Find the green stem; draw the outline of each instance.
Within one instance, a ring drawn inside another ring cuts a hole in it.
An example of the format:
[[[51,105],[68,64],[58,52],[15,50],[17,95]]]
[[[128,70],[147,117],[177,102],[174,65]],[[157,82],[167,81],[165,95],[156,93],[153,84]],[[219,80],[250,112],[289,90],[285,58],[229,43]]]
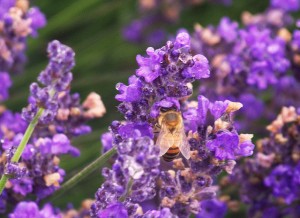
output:
[[[94,161],[87,166],[66,182],[57,190],[51,198],[52,200],[56,198],[71,188],[85,178],[90,174],[97,169],[98,169],[108,162],[107,161],[116,153],[116,148],[114,147],[99,157]]]
[[[134,181],[132,177],[130,177],[130,181],[129,179],[126,189],[126,193],[125,191],[124,195],[122,195],[119,199],[120,202],[123,202],[126,198],[129,194],[130,196],[132,185],[133,187],[133,183]]]
[[[11,160],[11,162],[18,162],[33,132],[44,110],[43,108],[39,108],[38,112],[28,126],[20,143],[18,146],[16,151],[13,156]],[[0,182],[0,193],[1,195],[3,191],[6,183],[8,179],[7,175],[3,174],[1,179]]]

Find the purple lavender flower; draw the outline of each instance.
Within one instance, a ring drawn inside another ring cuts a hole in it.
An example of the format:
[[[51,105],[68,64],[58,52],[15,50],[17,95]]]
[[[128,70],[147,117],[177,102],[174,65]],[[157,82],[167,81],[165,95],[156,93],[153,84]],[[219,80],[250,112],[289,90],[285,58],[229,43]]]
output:
[[[37,36],[37,30],[41,28],[46,25],[46,20],[43,14],[42,14],[37,7],[31,8],[28,7],[29,3],[27,0],[22,1],[10,0],[1,0],[0,19],[1,26],[0,51],[0,71],[12,73],[20,72],[21,71],[26,60],[25,52],[26,50],[26,41],[29,36]]]
[[[165,171],[161,172],[162,186],[160,190],[161,203],[161,207],[166,207],[170,208],[172,213],[182,217],[188,217],[191,213],[198,214],[200,209],[200,205],[203,200],[210,199],[216,196],[217,187],[212,186],[214,177],[223,171],[231,173],[234,167],[235,163],[234,159],[240,156],[248,156],[252,154],[254,146],[251,142],[252,135],[242,134],[238,135],[232,124],[232,114],[242,106],[240,103],[227,101],[223,102],[216,102],[212,103],[203,96],[198,96],[198,102],[185,102],[186,104],[183,108],[183,116],[185,123],[186,130],[189,132],[188,136],[191,149],[191,158],[187,161],[187,165],[180,159],[173,160],[173,167],[178,170],[177,172],[171,171]],[[213,126],[207,125],[213,121]]]
[[[229,64],[232,66],[231,69],[233,73],[241,75],[245,73],[247,74],[246,79],[247,84],[252,85],[256,85],[260,89],[265,89],[269,84],[273,84],[278,82],[277,76],[279,76],[287,70],[289,66],[289,62],[285,56],[285,42],[279,38],[271,38],[269,30],[260,30],[255,27],[251,27],[247,30],[243,30],[240,32],[241,42],[235,45],[234,52],[237,55],[229,55]],[[241,54],[246,56],[242,57],[240,56]],[[248,63],[244,62],[248,59]],[[236,61],[240,61],[240,63],[236,63]],[[245,45],[251,45],[249,47]]]
[[[92,217],[99,217],[99,214],[105,214],[110,213],[108,208],[113,207],[119,208],[117,213],[126,214],[128,213],[128,216],[131,216],[137,212],[137,203],[141,202],[148,199],[152,199],[155,195],[154,182],[159,173],[158,167],[159,165],[159,149],[155,146],[153,142],[149,137],[141,135],[138,139],[129,138],[120,143],[117,148],[118,150],[118,157],[111,170],[105,168],[102,173],[106,180],[97,192],[95,196],[96,200],[92,207]]]
[[[153,46],[160,46],[167,39],[168,33],[164,30],[167,25],[171,25],[178,21],[180,17],[181,12],[185,9],[196,5],[200,5],[206,2],[220,4],[229,5],[233,2],[230,0],[217,0],[195,1],[186,0],[182,1],[174,0],[163,0],[159,1],[153,0],[139,0],[138,3],[140,13],[140,17],[131,21],[130,23],[123,28],[123,38],[129,42],[141,44],[141,43]]]
[[[223,39],[228,43],[232,43],[237,38],[238,34],[238,24],[237,22],[233,22],[227,17],[223,17],[225,18],[222,18],[218,27],[218,30],[217,30],[219,34],[222,38]]]
[[[110,212],[107,208],[117,206],[121,208],[126,208],[127,215],[139,217],[148,216],[160,217],[164,214],[172,215],[172,217],[189,217],[191,213],[198,214],[200,210],[200,205],[202,201],[214,198],[218,187],[213,186],[214,177],[224,171],[231,173],[234,167],[236,158],[240,156],[248,156],[252,154],[254,146],[251,142],[252,135],[238,134],[233,125],[233,114],[243,106],[239,102],[223,101],[210,102],[205,96],[198,95],[198,102],[186,101],[192,93],[192,82],[209,77],[210,73],[207,59],[198,53],[192,57],[190,47],[191,40],[187,32],[181,31],[173,42],[169,41],[165,46],[159,49],[147,48],[148,57],[136,56],[139,67],[136,71],[136,75],[129,77],[129,86],[119,83],[116,88],[120,93],[116,95],[116,99],[122,102],[119,106],[119,110],[125,117],[126,121],[121,122],[113,121],[110,127],[111,140],[110,135],[103,137],[103,145],[114,146],[118,149],[118,156],[111,170],[104,169],[102,173],[106,180],[96,194],[96,201],[91,208],[93,218],[102,213],[106,214]],[[162,164],[159,178],[159,146],[152,147],[160,131],[157,124],[163,112],[172,110],[182,114],[185,130],[182,134],[187,134],[187,143],[190,148],[190,159],[184,162],[181,158],[173,160],[173,167],[176,171],[171,170],[170,165]],[[156,196],[155,183],[158,178],[160,186],[158,187],[160,199],[159,203],[160,211],[148,208],[139,203],[156,203],[149,201]],[[226,27],[230,23],[225,23],[222,32]],[[153,169],[148,169],[150,161]],[[117,213],[123,210],[118,209]],[[236,25],[232,25],[234,30]],[[148,146],[148,150],[143,148]]]
[[[103,153],[107,152],[109,150],[113,147],[113,136],[111,132],[105,132],[107,133],[103,133],[101,136],[102,152]]]
[[[45,26],[46,24],[46,19],[43,13],[37,7],[33,7],[29,9],[27,15],[28,19],[32,20],[31,21],[31,25],[30,25],[32,32],[31,30],[31,34],[34,38],[35,37],[38,35],[37,30]]]
[[[142,216],[140,217],[145,218],[166,218],[164,217],[173,218],[177,218],[177,216],[171,213],[170,209],[168,208],[163,208],[160,210],[152,210],[148,211]]]
[[[20,133],[24,133],[26,129],[27,125],[27,123],[22,119],[21,114],[15,113],[15,114],[8,110],[4,109],[0,116],[0,123],[2,127],[0,133],[0,137],[1,139],[5,139],[12,140],[15,136],[16,135]]]
[[[264,180],[265,185],[273,190],[273,195],[276,197],[282,197],[285,201],[287,204],[291,204],[292,202],[298,198],[297,187],[293,180],[294,180],[294,168],[288,165],[278,165],[278,166],[274,168],[270,174]]]
[[[219,218],[224,217],[227,210],[227,207],[225,203],[220,201],[216,199],[212,199],[214,200],[207,200],[202,202],[201,205],[201,210],[199,214],[197,214],[196,218]]]
[[[38,205],[34,202],[20,202],[16,207],[14,211],[14,212],[9,214],[9,218],[29,218],[27,217],[36,218],[59,218],[61,217],[60,214],[56,213],[53,207],[49,204],[46,204],[40,211]]]
[[[11,87],[12,83],[10,79],[9,74],[5,72],[0,72],[0,82],[1,80],[0,89],[0,101],[6,100],[8,97],[8,89]]]
[[[108,206],[107,207],[106,209],[102,210],[97,213],[97,217],[121,217],[128,218],[128,213],[124,205],[120,203],[113,203]]]
[[[277,117],[267,128],[270,133],[269,137],[259,140],[257,143],[258,150],[254,159],[249,159],[244,162],[239,164],[234,170],[230,181],[238,185],[242,201],[249,205],[249,216],[253,217],[262,214],[262,217],[267,217],[271,214],[274,214],[274,217],[297,216],[297,203],[299,200],[300,187],[299,166],[299,119],[299,115],[294,107],[283,107],[281,112]]]
[[[48,87],[43,88],[39,88],[37,84],[32,85],[31,89],[33,96],[29,101],[36,107],[47,106],[45,119],[49,119],[49,114],[47,111],[54,110],[56,114],[53,113],[53,119],[49,125],[37,125],[37,126],[23,153],[19,164],[10,161],[20,143],[28,124],[22,119],[20,114],[14,114],[3,107],[0,108],[0,137],[4,139],[4,143],[1,144],[0,172],[14,178],[10,179],[9,184],[5,190],[6,197],[2,199],[5,203],[2,203],[4,208],[7,204],[19,202],[29,195],[36,195],[37,201],[53,193],[63,181],[65,174],[64,170],[59,165],[61,155],[68,154],[75,156],[79,156],[79,150],[71,145],[70,139],[79,135],[88,133],[91,129],[86,123],[90,119],[103,116],[105,109],[100,96],[95,93],[91,93],[81,105],[80,101],[80,97],[77,93],[71,94],[69,89],[70,81],[70,70],[74,64],[74,54],[72,50],[56,41],[50,43],[48,48],[50,55],[50,63],[46,69],[39,75],[39,81]],[[6,209],[3,208],[2,212]]]
[[[58,188],[63,179],[65,173],[59,166],[59,156],[69,153],[76,156],[79,155],[79,150],[70,145],[70,142],[64,134],[58,134],[52,138],[43,138],[33,139],[30,144],[28,144],[23,153],[20,165],[25,167],[20,167],[13,163],[12,164],[8,158],[8,165],[12,167],[6,167],[4,173],[9,174],[16,174],[16,178],[11,180],[11,187],[6,190],[12,197],[13,193],[17,193],[24,197],[32,192],[40,199],[50,194]],[[13,142],[8,142],[3,145],[9,153],[13,153],[15,148],[19,143],[23,136],[19,134],[15,137]]]
[[[66,46],[55,40],[48,44],[48,53],[50,60],[48,65],[45,70],[40,73],[38,80],[45,87],[41,88],[37,83],[31,83],[30,89],[31,95],[29,99],[29,106],[22,111],[22,115],[25,120],[29,122],[33,119],[37,112],[39,108],[44,108],[44,111],[39,121],[43,123],[48,123],[52,121],[57,113],[58,107],[57,101],[58,97],[58,92],[61,92],[67,90],[73,77],[70,71],[75,64],[74,58],[75,54],[72,49]]]
[[[294,89],[281,85],[287,82],[287,73],[291,66],[289,55],[294,55],[293,68],[296,76],[300,68],[297,67],[297,36],[292,44],[290,42],[291,36],[287,29],[282,28],[289,23],[284,19],[278,19],[284,23],[282,24],[269,23],[275,15],[271,15],[271,9],[266,17],[254,18],[251,22],[247,23],[245,28],[238,28],[238,24],[225,17],[220,22],[218,26],[201,27],[200,25],[196,25],[191,40],[191,49],[195,54],[200,52],[206,56],[209,60],[212,73],[211,77],[202,83],[199,89],[199,93],[206,96],[211,100],[220,101],[229,100],[243,103],[246,106],[241,110],[242,114],[241,118],[246,117],[257,121],[250,123],[242,118],[237,124],[237,129],[246,130],[250,128],[259,133],[264,132],[258,126],[259,124],[258,119],[270,120],[275,116],[273,109],[279,110],[282,105],[293,105],[298,106],[298,94],[292,91],[297,89],[299,84],[292,82]],[[278,95],[278,100],[271,99],[265,99],[269,92],[273,93],[270,95]],[[294,48],[292,54],[290,52],[289,47]],[[284,17],[286,13],[281,11]],[[252,110],[254,106],[257,110]],[[274,11],[279,9],[272,9]]]
[[[295,11],[299,10],[300,6],[300,2],[297,0],[291,0],[287,1],[279,0],[270,0],[271,2],[271,7],[277,8],[281,9],[285,11]]]
[[[216,139],[215,139],[208,141],[206,145],[208,149],[215,152],[215,157],[221,160],[228,159],[230,160],[235,159],[234,151],[238,149],[238,144],[239,138],[238,140],[238,135],[230,132],[223,132],[219,134],[217,134]]]
[[[15,178],[19,179],[25,176],[26,172],[26,168],[25,167],[21,168],[18,164],[19,163],[9,162],[8,162],[5,167],[4,174],[8,176],[10,178]]]
[[[154,106],[153,110],[155,111],[157,107],[157,102],[166,100],[171,97],[178,99],[190,95],[192,92],[189,83],[209,76],[209,71],[207,59],[201,55],[190,56],[190,38],[188,34],[184,32],[178,34],[174,42],[169,42],[162,48],[155,50],[152,48],[148,48],[147,51],[148,57],[137,56],[137,61],[140,67],[136,72],[137,76],[131,76],[129,79],[129,86],[119,83],[116,88],[121,94],[116,95],[116,99],[123,102],[119,106],[119,111],[125,115],[126,119],[133,121],[146,121],[152,119],[149,115],[148,109]]]

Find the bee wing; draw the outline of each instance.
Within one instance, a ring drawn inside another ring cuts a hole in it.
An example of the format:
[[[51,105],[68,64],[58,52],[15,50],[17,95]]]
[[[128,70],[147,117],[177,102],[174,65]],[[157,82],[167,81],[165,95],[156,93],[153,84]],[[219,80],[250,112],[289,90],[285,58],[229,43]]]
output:
[[[158,145],[160,149],[160,156],[164,155],[174,143],[174,139],[173,136],[168,130],[164,124],[162,124],[161,129],[158,136],[156,143],[157,147]]]
[[[180,150],[180,151],[185,158],[188,159],[190,158],[190,146],[188,141],[184,130],[184,126],[182,124],[178,129],[178,131],[176,131],[176,134],[178,138],[178,142],[177,144]]]

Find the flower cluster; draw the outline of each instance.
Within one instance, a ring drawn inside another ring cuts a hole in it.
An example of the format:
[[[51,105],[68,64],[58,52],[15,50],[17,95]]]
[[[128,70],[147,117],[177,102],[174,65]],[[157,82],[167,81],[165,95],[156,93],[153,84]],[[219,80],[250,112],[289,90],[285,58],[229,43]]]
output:
[[[118,150],[118,157],[113,165],[111,170],[104,168],[102,174],[106,180],[96,194],[96,202],[92,206],[92,217],[105,217],[104,214],[112,213],[111,209],[117,206],[124,209],[119,209],[119,214],[126,214],[126,216],[132,216],[139,213],[139,207],[138,203],[154,197],[156,193],[155,188],[155,180],[159,173],[158,167],[159,165],[159,148],[155,146],[152,140],[146,136],[141,136],[137,139],[129,138],[120,143],[117,148]]]
[[[289,62],[285,56],[285,41],[278,37],[272,38],[270,33],[267,29],[263,30],[259,30],[257,27],[253,26],[246,30],[241,30],[239,36],[240,34],[240,39],[233,49],[233,53],[228,56],[227,62],[232,70],[229,73],[237,75],[236,81],[241,81],[242,77],[248,85],[252,86],[252,85],[260,89],[266,89],[269,85],[278,83],[278,78],[280,75],[285,73],[289,66]]]
[[[49,204],[47,204],[40,210],[38,206],[35,202],[27,201],[29,202],[23,201],[25,202],[20,202],[16,207],[14,211],[14,212],[9,214],[9,218],[19,218],[23,217],[42,218],[61,218],[61,215]]]
[[[209,77],[210,72],[209,71],[207,59],[201,55],[191,55],[190,50],[190,37],[187,33],[183,32],[177,35],[174,42],[168,41],[166,45],[159,49],[148,48],[147,51],[148,57],[137,56],[137,61],[139,65],[139,69],[136,70],[136,75],[131,76],[129,79],[129,85],[127,86],[121,83],[117,84],[117,89],[120,93],[116,97],[117,100],[123,102],[118,106],[120,112],[125,115],[125,119],[132,121],[147,121],[158,116],[157,107],[170,107],[169,104],[175,104],[178,99],[188,96],[192,94],[192,88],[190,83],[200,79]]]
[[[172,170],[161,172],[161,176],[162,184],[160,189],[161,207],[166,207],[170,208],[172,212],[180,217],[188,217],[192,213],[197,214],[202,213],[200,205],[207,200],[213,199],[216,195],[218,187],[213,185],[214,180],[221,172],[225,171],[231,173],[235,165],[235,160],[239,157],[252,155],[254,147],[251,141],[253,135],[245,134],[238,135],[237,131],[234,129],[232,117],[234,112],[243,106],[239,103],[227,101],[217,101],[212,103],[203,96],[198,96],[198,102],[188,102],[185,109],[183,109],[183,117],[186,125],[185,126],[188,132],[189,143],[191,151],[191,157],[185,165],[182,159],[177,159],[173,161],[173,166],[178,172]]]
[[[0,102],[7,99],[8,95],[8,90],[11,86],[11,82],[9,74],[14,73],[20,72],[22,69],[26,59],[25,53],[26,49],[26,41],[28,36],[36,36],[38,29],[43,27],[46,23],[44,15],[40,12],[38,8],[36,7],[29,8],[29,1],[25,0],[1,0],[0,19],[0,79],[1,83],[0,88]]]
[[[139,67],[136,71],[136,75],[130,77],[128,86],[120,83],[116,87],[119,92],[115,98],[122,102],[119,106],[119,111],[124,114],[126,121],[122,122],[114,121],[110,127],[110,132],[103,135],[104,152],[116,145],[118,152],[112,171],[105,169],[102,173],[106,180],[96,194],[96,201],[92,208],[92,217],[113,216],[127,216],[148,217],[152,215],[159,217],[166,213],[170,217],[187,217],[191,214],[201,214],[201,204],[216,197],[217,186],[213,186],[214,178],[223,171],[231,173],[237,158],[252,155],[254,146],[251,141],[252,135],[246,134],[238,134],[233,125],[233,114],[242,107],[242,103],[227,101],[229,100],[212,102],[200,94],[197,101],[186,101],[192,93],[192,82],[209,77],[208,61],[204,56],[197,54],[192,57],[190,47],[190,35],[185,32],[180,32],[173,42],[169,41],[162,48],[155,50],[151,48],[146,49],[149,57],[136,56]],[[189,159],[185,161],[181,158],[173,160],[171,164],[159,159],[159,148],[158,139],[164,130],[159,120],[164,120],[164,112],[174,111],[182,117],[183,126],[178,145],[188,149],[185,154]],[[159,196],[159,202],[153,197]],[[162,210],[152,210],[156,207]],[[152,205],[150,210],[148,205]]]
[[[3,71],[11,73],[20,71],[25,60],[26,40],[28,36],[37,36],[37,30],[42,27],[46,25],[46,20],[44,16],[37,7],[29,8],[29,1],[25,0],[1,0],[0,19],[0,31],[1,35],[0,40],[0,71]]]
[[[291,1],[289,9],[284,6],[286,2],[280,1],[271,1],[269,8],[263,14],[253,15],[245,12],[242,19],[245,27],[239,28],[237,22],[231,21],[228,17],[222,18],[218,26],[213,26],[203,27],[197,24],[191,39],[192,44],[191,48],[194,54],[199,53],[203,54],[208,58],[212,72],[212,76],[201,84],[199,92],[213,100],[223,100],[228,99],[232,101],[238,101],[246,105],[241,111],[244,118],[255,120],[261,119],[272,120],[283,105],[299,107],[299,102],[300,96],[297,90],[300,86],[297,80],[299,68],[297,64],[297,59],[299,51],[298,44],[297,29],[292,35],[287,29],[293,22],[289,12],[299,9],[299,4],[295,1]],[[255,125],[255,121],[250,123],[240,118],[239,123],[239,129],[251,129],[258,133],[262,130]],[[294,78],[288,72],[291,68],[294,72]],[[278,95],[276,99],[270,97],[269,96]],[[256,110],[251,109],[255,106]]]
[[[11,112],[5,108],[1,108],[0,119],[0,137],[5,140],[1,145],[1,150],[0,173],[9,176],[10,180],[6,185],[1,203],[1,212],[5,212],[6,204],[20,201],[33,194],[39,200],[53,193],[60,185],[63,181],[65,171],[59,165],[61,156],[65,154],[69,154],[76,157],[80,154],[79,150],[71,145],[70,139],[77,136],[89,133],[92,129],[85,123],[91,119],[104,116],[105,109],[100,96],[95,93],[91,93],[81,105],[80,101],[80,97],[78,93],[70,94],[70,79],[72,78],[70,71],[74,64],[74,53],[71,48],[64,45],[57,41],[54,41],[49,44],[48,49],[50,60],[48,67],[39,75],[39,81],[47,87],[41,88],[35,83],[31,86],[31,92],[32,96],[29,99],[30,104],[28,108],[24,110],[23,117],[32,119],[35,115],[36,111],[41,107],[45,109],[37,126],[22,155],[19,163],[12,162],[11,159],[20,143],[28,124],[20,114]],[[49,125],[44,125],[46,120]]]
[[[118,111],[124,116],[124,120],[115,120],[101,137],[103,155],[78,173],[75,183],[111,155],[110,166],[102,169],[103,182],[95,194],[95,199],[83,201],[81,209],[77,210],[70,204],[64,211],[47,204],[39,208],[38,203],[58,190],[64,179],[65,172],[60,165],[61,156],[67,154],[77,157],[81,152],[72,145],[72,138],[92,132],[86,121],[101,117],[106,111],[99,95],[93,92],[81,103],[79,93],[71,93],[72,70],[75,64],[75,53],[71,48],[55,40],[48,44],[49,65],[38,75],[38,81],[30,86],[29,104],[20,114],[12,112],[0,104],[0,189],[5,188],[0,197],[0,213],[12,218],[23,217],[45,218],[82,217],[187,218],[193,216],[199,218],[224,218],[227,209],[238,210],[241,202],[232,199],[231,187],[238,186],[241,201],[248,204],[248,217],[299,217],[300,183],[300,30],[289,31],[294,24],[300,28],[300,21],[294,22],[292,14],[300,9],[300,0],[270,0],[268,8],[260,14],[242,13],[242,25],[224,16],[218,25],[203,27],[197,23],[191,36],[186,29],[182,29],[161,47],[157,49],[150,47],[146,50],[146,55],[137,55],[136,59],[138,66],[134,74],[128,78],[128,84],[118,83],[116,87],[118,94],[114,97],[119,102]],[[28,36],[37,36],[37,30],[45,25],[45,18],[37,8],[29,8],[28,0],[0,0],[0,103],[8,98],[8,90],[12,84],[9,75],[20,71],[25,60],[26,40]],[[138,0],[143,16],[124,29],[125,39],[141,43],[146,40],[149,44],[158,45],[167,38],[167,31],[156,27],[176,22],[185,7],[206,2],[195,0]],[[262,126],[264,121],[272,119],[282,106],[286,106],[265,131],[269,131],[269,136],[257,141],[257,151],[252,159],[242,159],[254,154],[253,134],[239,133],[240,129],[251,129],[259,135],[263,135]],[[193,95],[193,82],[200,82],[197,94]],[[226,4],[231,4],[231,0],[206,0]],[[75,181],[71,179],[60,191],[65,191]],[[219,175],[229,173],[220,180]],[[14,205],[14,211],[8,211]],[[218,197],[220,190],[224,192]]]
[[[94,200],[88,199],[87,199],[82,202],[81,207],[78,211],[74,209],[70,204],[67,209],[63,210],[61,210],[58,208],[54,207],[49,203],[45,204],[42,209],[39,209],[39,207],[37,203],[33,201],[24,201],[17,204],[13,212],[8,215],[9,218],[63,218],[77,218],[81,217],[84,218],[89,217],[89,209],[93,201]]]
[[[50,60],[48,65],[45,70],[40,73],[38,80],[44,87],[40,87],[37,83],[32,83],[30,87],[30,91],[31,95],[29,99],[29,104],[27,108],[23,109],[22,115],[26,121],[31,122],[36,115],[39,108],[43,108],[44,111],[39,121],[43,123],[48,123],[52,121],[56,114],[58,109],[58,105],[57,101],[59,92],[62,92],[67,90],[73,77],[70,71],[75,64],[74,58],[75,54],[72,49],[62,44],[58,41],[53,41],[48,45],[48,49],[47,49]]]
[[[202,4],[205,2],[220,3],[226,5],[230,5],[232,0],[215,0],[195,1],[183,0],[185,1],[173,0],[163,0],[159,1],[155,0],[139,0],[138,2],[140,13],[141,14],[139,18],[134,20],[123,29],[123,35],[124,39],[130,42],[137,43],[147,43],[147,45],[156,46],[160,45],[168,38],[168,34],[164,27],[168,24],[172,24],[178,21],[180,17],[181,11],[189,7],[190,7]]]
[[[254,159],[249,159],[239,166],[235,168],[231,181],[240,187],[241,199],[250,206],[249,210],[249,214],[252,218],[256,216],[263,217],[269,217],[272,210],[273,217],[281,217],[285,216],[298,217],[299,213],[297,202],[299,201],[300,185],[299,179],[300,167],[299,163],[300,157],[299,137],[300,115],[294,107],[284,107],[278,116],[267,128],[270,133],[270,137],[259,140],[257,143],[258,152],[256,154]]]

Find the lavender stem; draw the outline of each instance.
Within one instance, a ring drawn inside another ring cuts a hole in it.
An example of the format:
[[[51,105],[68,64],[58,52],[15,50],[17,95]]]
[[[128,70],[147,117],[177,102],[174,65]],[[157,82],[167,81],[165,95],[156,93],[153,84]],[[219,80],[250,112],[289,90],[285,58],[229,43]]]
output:
[[[85,178],[91,173],[97,169],[101,168],[104,164],[106,164],[109,159],[116,153],[116,149],[117,148],[113,147],[105,153],[99,157],[91,163],[62,185],[55,193],[51,199],[54,199],[61,195],[63,193],[71,188]]]
[[[11,162],[18,162],[29,140],[37,124],[39,119],[43,113],[44,109],[45,108],[39,108],[39,109],[37,113],[33,119],[29,124],[19,145],[11,160]],[[1,179],[0,182],[0,193],[1,195],[5,187],[5,185],[8,179],[7,175],[3,174]]]

